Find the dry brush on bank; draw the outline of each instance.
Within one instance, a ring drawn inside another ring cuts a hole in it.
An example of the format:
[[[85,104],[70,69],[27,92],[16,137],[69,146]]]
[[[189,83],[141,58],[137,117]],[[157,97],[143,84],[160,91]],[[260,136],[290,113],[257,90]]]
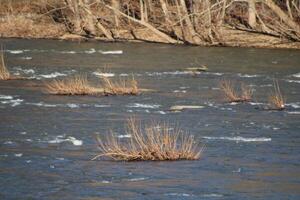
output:
[[[100,154],[93,158],[93,160],[102,157],[108,157],[115,160],[134,161],[146,161],[148,160],[153,161],[176,160],[194,160],[199,159],[202,151],[202,149],[192,135],[188,135],[180,130],[178,129],[173,129],[165,124],[156,123],[142,127],[136,119],[130,118],[128,122],[127,134],[132,136],[125,141],[121,141],[115,134],[111,134],[104,139],[98,137],[98,141],[100,152]]]
[[[24,27],[16,30],[22,35],[30,35],[30,33],[22,33],[22,29],[29,31],[28,26],[32,30],[36,30],[34,26],[43,26],[46,22],[53,27],[49,28],[43,30],[52,30],[54,36],[61,35],[64,31],[89,38],[100,38],[110,40],[128,39],[143,40],[170,43],[184,43],[200,45],[217,45],[219,44],[230,45],[234,43],[243,45],[244,35],[237,37],[230,32],[239,30],[250,33],[248,37],[266,37],[266,35],[279,38],[285,38],[285,41],[300,41],[300,30],[299,26],[300,16],[300,0],[288,0],[284,1],[264,0],[261,1],[251,0],[143,0],[137,1],[119,0],[106,0],[102,1],[94,0],[66,0],[62,1],[54,0],[30,1],[22,0],[15,3],[8,1],[3,4],[1,11],[0,29],[4,34],[8,29],[8,22],[20,24],[21,25],[12,27]],[[21,15],[26,21],[30,20],[34,22],[25,27],[12,18],[18,19]],[[27,6],[24,10],[20,9],[21,1]],[[33,35],[39,34],[39,31],[34,31]],[[14,8],[10,9],[7,2],[11,2],[9,6]],[[46,31],[40,31],[41,34]]]
[[[240,90],[239,92],[236,88],[236,83],[233,82],[228,80],[224,80],[220,82],[220,87],[226,99],[230,102],[246,102],[251,101],[252,97],[253,91],[250,87],[245,85],[246,84],[241,83]]]

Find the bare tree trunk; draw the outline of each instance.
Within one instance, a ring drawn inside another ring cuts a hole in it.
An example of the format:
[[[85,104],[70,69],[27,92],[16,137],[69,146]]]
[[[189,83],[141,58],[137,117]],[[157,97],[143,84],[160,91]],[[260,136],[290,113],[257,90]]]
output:
[[[195,44],[200,44],[201,42],[201,41],[197,33],[196,32],[192,23],[189,16],[187,15],[189,15],[185,1],[186,0],[180,0],[180,6],[183,12],[184,17],[185,15],[185,20],[188,30],[190,36],[192,40],[192,43]]]
[[[211,43],[215,42],[213,41],[212,30],[211,15],[211,7],[210,0],[205,0],[205,8],[207,9],[206,20],[208,24],[207,25],[207,31],[208,37]]]
[[[250,27],[254,29],[256,26],[256,14],[255,1],[257,0],[248,0],[248,23]]]
[[[114,12],[114,17],[115,25],[118,30],[119,27],[119,13],[115,11]],[[121,9],[120,8],[120,5],[119,0],[112,0],[112,7],[116,9],[117,10]]]

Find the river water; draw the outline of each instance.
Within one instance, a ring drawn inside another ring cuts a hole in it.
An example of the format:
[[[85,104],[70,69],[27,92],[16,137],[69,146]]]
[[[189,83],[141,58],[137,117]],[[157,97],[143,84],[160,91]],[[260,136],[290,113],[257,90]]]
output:
[[[85,43],[39,40],[0,39],[0,43],[4,46],[7,64],[11,73],[29,78],[25,80],[0,81],[0,199],[156,199],[300,199],[300,51],[244,48],[216,48],[138,43],[107,43],[91,42]],[[127,118],[134,116],[143,122],[160,121],[175,125],[195,136],[205,148],[200,159],[196,161],[150,162],[118,162],[107,159],[90,160],[99,153],[95,139],[96,134],[106,135],[111,129],[126,140],[124,126]],[[46,94],[43,85],[54,78],[62,78],[76,74],[86,74],[90,80],[96,83],[99,70],[115,79],[133,75],[142,87],[156,90],[136,96],[56,96]],[[246,104],[230,104],[225,102],[219,87],[219,81],[228,79],[250,85],[254,91],[254,101]],[[287,100],[286,111],[264,111],[274,78],[277,79]],[[183,68],[206,64],[210,71],[197,74],[185,73]],[[198,105],[204,108],[170,113],[169,108],[175,105]]]

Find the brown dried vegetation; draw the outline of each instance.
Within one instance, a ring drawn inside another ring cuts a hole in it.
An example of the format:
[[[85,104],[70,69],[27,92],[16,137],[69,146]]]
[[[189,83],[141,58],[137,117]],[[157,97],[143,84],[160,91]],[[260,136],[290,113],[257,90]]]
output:
[[[95,95],[101,93],[103,93],[103,90],[95,87],[91,86],[87,79],[87,77],[82,75],[78,75],[76,76],[61,80],[54,80],[50,83],[46,83],[46,91],[51,94],[62,95]]]
[[[108,135],[104,141],[98,137],[98,141],[100,152],[102,153],[93,158],[93,160],[103,156],[108,157],[115,160],[134,161],[145,161],[149,160],[153,161],[176,160],[194,160],[199,159],[202,151],[202,149],[196,141],[192,135],[188,135],[180,130],[171,128],[165,124],[154,124],[147,126],[142,127],[133,117],[128,120],[128,125],[127,134],[130,134],[132,136],[126,142],[122,141],[113,134]]]
[[[0,80],[9,80],[11,77],[10,73],[7,68],[5,62],[4,58],[4,54],[2,50],[0,53]]]
[[[235,84],[232,82],[228,80],[224,80],[220,82],[220,87],[223,92],[226,99],[230,102],[246,102],[251,100],[252,98],[253,91],[252,90],[249,86],[245,86],[242,82],[241,86],[240,93],[235,89]]]
[[[285,99],[282,94],[279,86],[278,81],[274,81],[274,90],[269,96],[269,102],[271,109],[278,110],[284,110],[285,108]]]
[[[139,93],[138,84],[137,82],[133,77],[132,80],[120,80],[119,82],[117,81],[114,82],[110,79],[106,77],[104,77],[102,78],[103,84],[104,94],[107,95],[138,95]]]

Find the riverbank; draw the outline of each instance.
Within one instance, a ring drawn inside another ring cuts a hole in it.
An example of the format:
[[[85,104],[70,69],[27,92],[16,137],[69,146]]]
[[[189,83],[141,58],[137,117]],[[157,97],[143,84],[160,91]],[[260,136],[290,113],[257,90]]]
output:
[[[132,14],[125,15],[120,7],[117,11],[106,4],[95,7],[86,5],[83,9],[88,9],[96,15],[91,16],[87,13],[79,12],[81,16],[77,20],[71,6],[57,1],[44,1],[48,3],[42,3],[38,1],[32,1],[23,0],[16,2],[6,1],[0,7],[0,37],[5,38],[42,39],[51,39],[81,41],[110,41],[147,42],[198,45],[201,46],[218,46],[241,47],[274,48],[300,49],[300,42],[297,38],[299,33],[283,33],[268,28],[268,31],[263,31],[261,26],[266,24],[257,25],[255,29],[244,24],[233,22],[234,18],[230,18],[225,13],[222,21],[211,25],[211,27],[203,26],[199,23],[199,27],[195,26],[196,19],[192,19],[187,21],[185,16],[179,16],[179,23],[173,6],[169,5],[169,12],[174,16],[164,17],[163,12],[160,7],[154,4],[152,10],[152,15],[148,14],[147,21],[138,10],[137,5],[133,5]],[[242,13],[240,17],[245,18],[245,13]],[[211,23],[215,23],[216,19],[211,19]],[[212,9],[211,17],[215,16]],[[186,31],[192,27],[193,30]],[[97,13],[102,13],[98,17]],[[188,25],[193,22],[191,26]]]

